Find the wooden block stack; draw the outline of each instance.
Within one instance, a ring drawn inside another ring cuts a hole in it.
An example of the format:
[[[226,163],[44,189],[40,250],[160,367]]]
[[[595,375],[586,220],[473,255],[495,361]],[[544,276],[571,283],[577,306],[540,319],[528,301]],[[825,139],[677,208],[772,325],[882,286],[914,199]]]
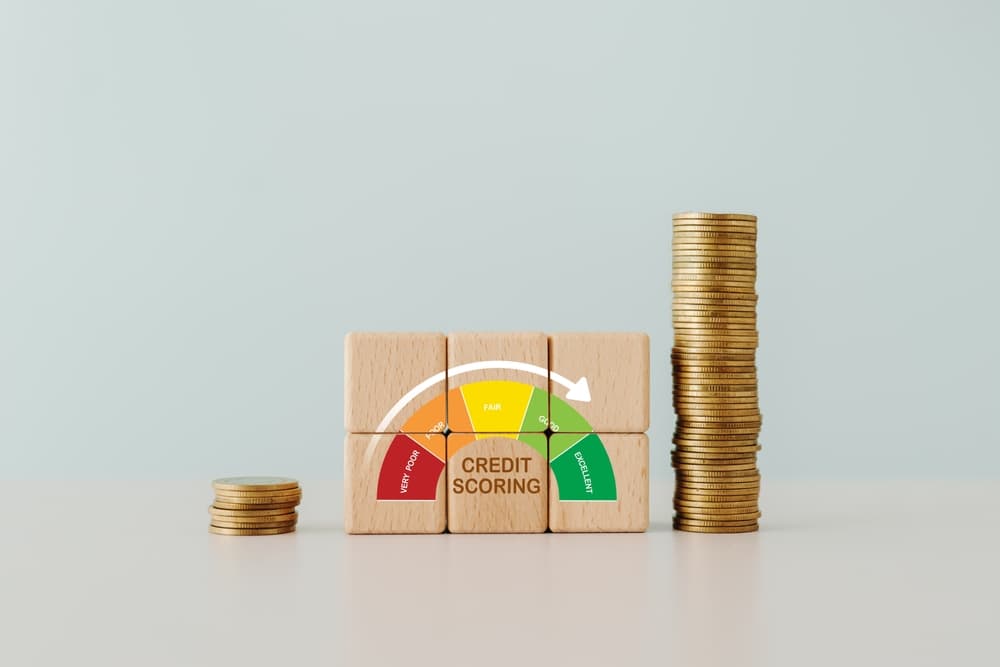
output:
[[[638,532],[648,527],[649,340],[642,333],[464,333],[452,334],[352,333],[345,340],[345,529],[351,533],[520,532]]]

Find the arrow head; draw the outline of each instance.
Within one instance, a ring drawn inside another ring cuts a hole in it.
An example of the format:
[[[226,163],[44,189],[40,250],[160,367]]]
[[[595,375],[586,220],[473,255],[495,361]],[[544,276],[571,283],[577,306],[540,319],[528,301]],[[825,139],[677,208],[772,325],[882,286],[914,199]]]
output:
[[[569,390],[565,396],[569,400],[581,402],[591,402],[591,396],[588,382],[586,377],[581,377]]]

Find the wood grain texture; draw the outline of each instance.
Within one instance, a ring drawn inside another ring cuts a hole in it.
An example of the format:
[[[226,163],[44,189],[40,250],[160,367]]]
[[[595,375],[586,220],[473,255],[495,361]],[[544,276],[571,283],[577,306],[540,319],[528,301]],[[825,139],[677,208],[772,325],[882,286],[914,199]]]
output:
[[[531,332],[481,333],[460,333],[449,334],[447,341],[447,361],[449,369],[468,362],[500,360],[526,362],[548,370],[548,339],[544,333]],[[474,382],[489,380],[507,380],[532,385],[547,391],[549,382],[546,377],[515,370],[492,369],[467,373],[449,379],[449,390]],[[465,423],[464,407],[449,401],[448,410],[449,423]],[[544,430],[545,423],[538,423],[538,431]]]
[[[454,533],[539,533],[546,531],[548,514],[547,459],[533,448],[511,437],[480,437],[464,434],[453,434],[448,436],[449,446],[462,448],[453,455],[449,449],[448,466],[448,529]],[[512,469],[503,473],[504,467]]]
[[[553,532],[645,532],[649,523],[649,452],[648,437],[644,434],[598,434],[604,443],[614,470],[618,497],[617,501],[591,502],[563,502],[559,500],[558,488],[555,476],[550,473],[549,526]]]
[[[575,381],[582,376],[587,378],[591,395],[591,402],[573,402],[573,406],[587,419],[594,431],[601,433],[645,433],[649,424],[649,382],[650,372],[649,337],[646,333],[630,332],[626,333],[557,333],[549,336],[550,370]],[[564,399],[568,390],[562,385],[552,382],[549,389],[552,394]]]
[[[437,484],[436,500],[412,501],[376,501],[379,472],[389,446],[396,434],[347,434],[345,441],[344,519],[346,533],[359,534],[423,533],[442,533],[446,526],[446,476],[443,468]],[[431,447],[443,453],[445,447],[444,436],[439,434],[421,434],[422,439],[434,441]],[[366,450],[374,438],[376,443],[371,457],[366,460]]]
[[[409,390],[424,380],[446,369],[446,337],[440,333],[396,333],[352,332],[345,337],[345,430],[362,434],[375,432],[380,422],[398,400]],[[415,399],[385,428],[385,432],[398,432],[409,417],[435,397],[444,393],[446,385],[442,382]],[[439,420],[443,423],[446,418],[444,404],[441,400]],[[426,414],[422,422],[433,422],[435,415]]]

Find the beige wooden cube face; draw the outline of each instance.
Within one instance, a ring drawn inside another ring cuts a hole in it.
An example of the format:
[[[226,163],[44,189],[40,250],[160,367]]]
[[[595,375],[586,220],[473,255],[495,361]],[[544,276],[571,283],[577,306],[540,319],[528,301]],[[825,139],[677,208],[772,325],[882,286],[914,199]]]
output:
[[[429,378],[446,370],[446,337],[439,333],[391,333],[355,332],[345,336],[345,429],[350,432],[363,433],[408,431],[421,432],[433,430],[433,425],[440,422],[442,431],[446,419],[444,394],[446,385],[443,380],[410,402],[391,420],[383,422],[392,408],[408,391]]]
[[[537,533],[546,531],[548,515],[548,468],[545,454],[546,440],[543,433],[500,435],[492,434],[449,434],[448,439],[448,529],[454,533]],[[521,441],[518,436],[533,444]]]
[[[650,367],[648,334],[640,333],[561,333],[550,335],[550,370],[576,382],[582,377],[587,377],[591,398],[590,402],[574,402],[573,407],[587,420],[594,431],[600,433],[637,433],[647,431],[649,423],[649,383]],[[568,388],[554,381],[550,383],[551,394],[565,400]]]
[[[645,434],[593,434],[602,442],[614,474],[615,500],[578,500],[586,495],[575,491],[589,488],[601,491],[601,463],[596,451],[592,457],[585,448],[571,447],[550,467],[549,500],[549,527],[554,532],[642,532],[647,530],[649,522],[649,454],[648,439]],[[563,444],[567,447],[574,437],[558,434],[550,437],[550,447],[561,447],[560,438],[566,438]],[[561,476],[565,493],[560,493],[559,482]],[[573,500],[564,500],[560,496],[570,496]]]
[[[538,372],[498,368],[463,372],[449,376],[448,424],[451,431],[464,432],[474,430],[487,430],[509,432],[544,431],[547,419],[523,420],[527,403],[531,398],[531,391],[520,392],[517,387],[490,386],[481,384],[485,381],[507,381],[532,386],[548,392],[548,339],[544,333],[453,333],[448,336],[448,366],[451,373],[464,364],[475,362],[518,362],[532,365]],[[467,385],[476,385],[478,390],[460,400],[455,391]],[[543,409],[547,414],[547,396],[541,393]],[[502,423],[510,427],[499,429],[493,427]],[[491,428],[483,428],[480,424],[488,424]]]
[[[356,534],[424,533],[442,533],[446,524],[446,477],[443,463],[446,446],[444,434],[347,434],[345,441],[345,531]]]

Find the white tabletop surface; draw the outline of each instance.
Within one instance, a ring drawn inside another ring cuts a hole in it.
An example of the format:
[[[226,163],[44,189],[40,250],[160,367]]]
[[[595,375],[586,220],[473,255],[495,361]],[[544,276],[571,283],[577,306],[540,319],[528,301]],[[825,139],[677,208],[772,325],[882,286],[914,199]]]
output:
[[[766,483],[760,534],[719,536],[676,533],[669,528],[669,484],[653,487],[653,527],[644,535],[345,536],[342,532],[339,482],[305,482],[299,532],[286,536],[238,538],[207,534],[210,484],[183,482],[7,482],[0,485],[3,530],[0,534],[0,664],[5,665],[509,665],[1000,665],[1000,482]]]

